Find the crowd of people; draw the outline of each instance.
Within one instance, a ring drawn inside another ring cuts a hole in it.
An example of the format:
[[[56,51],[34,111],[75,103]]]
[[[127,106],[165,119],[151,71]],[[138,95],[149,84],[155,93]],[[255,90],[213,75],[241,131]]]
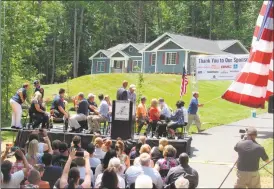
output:
[[[6,150],[1,158],[1,187],[4,188],[160,188],[197,188],[199,179],[197,171],[190,167],[188,163],[190,157],[185,153],[180,154],[178,159],[176,159],[176,150],[173,146],[169,144],[166,138],[159,139],[159,145],[152,148],[146,143],[146,137],[141,135],[137,144],[130,149],[127,155],[124,141],[118,138],[115,142],[111,140],[97,137],[84,149],[81,146],[81,136],[75,135],[70,144],[58,140],[50,141],[46,129],[40,130],[36,129],[30,134],[24,148],[14,147],[16,161],[13,163],[6,159],[11,149],[10,145],[6,145]]]
[[[54,97],[50,110],[50,112],[47,112],[43,98],[44,94],[44,90],[40,86],[39,81],[35,81],[34,84],[35,89],[29,110],[30,122],[33,128],[38,128],[41,123],[43,128],[51,128],[54,120],[58,120],[64,121],[66,130],[70,126],[70,132],[82,132],[84,127],[85,122],[88,125],[86,133],[91,134],[100,134],[101,122],[111,122],[112,110],[112,103],[110,97],[107,95],[101,94],[97,95],[100,102],[98,107],[95,98],[95,94],[89,93],[86,99],[84,93],[80,92],[77,96],[73,98],[73,109],[77,113],[71,116],[67,107],[66,109],[65,93],[65,89],[60,88],[59,94]],[[140,104],[135,105],[136,101],[135,85],[131,84],[127,91],[128,81],[123,81],[122,86],[117,91],[116,99],[132,101],[136,110],[136,120],[137,130],[136,134],[139,135],[144,125],[148,126],[143,134],[147,136],[159,138],[159,135],[173,139],[175,138],[175,132],[177,128],[186,127],[186,132],[188,132],[191,124],[195,121],[198,132],[202,132],[200,119],[197,113],[199,108],[204,105],[198,103],[199,92],[193,92],[193,97],[187,110],[185,107],[185,102],[181,100],[176,101],[176,110],[174,111],[166,104],[164,98],[156,99],[152,99],[149,107],[146,106],[147,100],[146,96],[142,96]],[[12,128],[21,129],[22,127],[21,123],[22,109],[21,105],[26,101],[27,97],[28,84],[24,84],[22,88],[17,91],[15,95],[11,98],[10,102],[12,109]]]

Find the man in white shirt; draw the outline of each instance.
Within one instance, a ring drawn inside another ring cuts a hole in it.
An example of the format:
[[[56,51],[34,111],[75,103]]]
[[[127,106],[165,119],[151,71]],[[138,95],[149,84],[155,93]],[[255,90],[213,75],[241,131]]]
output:
[[[171,113],[170,109],[166,103],[165,103],[163,98],[160,98],[159,101],[160,110],[161,110],[160,114],[162,118],[163,119],[170,118],[171,114]]]
[[[151,177],[153,183],[155,184],[156,188],[163,188],[163,181],[159,172],[155,169],[150,167],[150,163],[151,159],[150,155],[148,153],[144,153],[140,155],[140,161],[142,169],[144,173],[144,175],[146,175],[150,177]]]

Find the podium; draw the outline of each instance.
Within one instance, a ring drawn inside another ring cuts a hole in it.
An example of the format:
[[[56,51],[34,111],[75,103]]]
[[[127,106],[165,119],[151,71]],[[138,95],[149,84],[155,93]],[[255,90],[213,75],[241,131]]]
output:
[[[133,139],[134,137],[134,130],[135,110],[135,105],[134,103],[130,101],[118,100],[114,100],[112,104],[112,118],[111,135],[111,139],[112,139],[116,140],[119,136],[122,140]]]

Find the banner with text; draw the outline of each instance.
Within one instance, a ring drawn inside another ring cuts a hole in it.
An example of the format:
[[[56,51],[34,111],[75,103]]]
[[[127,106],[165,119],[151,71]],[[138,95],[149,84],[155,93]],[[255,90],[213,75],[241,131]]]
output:
[[[196,76],[197,80],[235,80],[238,74],[247,62],[248,60],[249,55],[247,54],[243,54],[239,55],[203,55],[195,56],[196,58]]]

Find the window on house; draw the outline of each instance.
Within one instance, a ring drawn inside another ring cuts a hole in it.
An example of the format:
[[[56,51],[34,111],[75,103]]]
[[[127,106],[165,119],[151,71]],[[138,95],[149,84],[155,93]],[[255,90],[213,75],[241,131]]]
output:
[[[141,71],[141,67],[142,61],[138,60],[134,60],[132,66],[132,72],[140,72]]]
[[[166,53],[166,65],[175,65],[176,63],[176,54],[178,53],[173,52],[170,52]]]
[[[133,52],[133,47],[129,47],[129,52]]]
[[[102,53],[100,53],[100,57],[104,57],[104,54]]]
[[[156,63],[156,53],[152,53],[151,61],[151,65],[155,65]]]
[[[103,61],[98,61],[97,64],[97,70],[95,71],[100,72],[105,72],[105,62]]]

